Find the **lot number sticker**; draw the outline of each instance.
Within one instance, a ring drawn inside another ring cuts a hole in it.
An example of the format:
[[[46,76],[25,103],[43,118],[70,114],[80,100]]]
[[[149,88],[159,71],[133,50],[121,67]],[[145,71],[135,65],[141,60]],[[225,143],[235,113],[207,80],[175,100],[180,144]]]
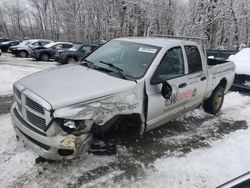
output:
[[[157,50],[158,49],[150,48],[141,47],[141,49],[140,47],[138,51],[141,52],[150,53],[155,54]]]

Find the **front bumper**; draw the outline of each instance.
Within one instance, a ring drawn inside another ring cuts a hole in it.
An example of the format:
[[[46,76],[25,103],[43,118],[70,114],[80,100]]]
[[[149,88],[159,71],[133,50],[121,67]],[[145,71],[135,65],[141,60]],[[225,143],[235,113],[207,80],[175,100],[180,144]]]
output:
[[[12,123],[17,136],[26,145],[30,148],[37,154],[42,157],[51,160],[62,160],[73,159],[79,157],[83,153],[87,152],[90,146],[92,139],[92,134],[83,134],[79,136],[61,134],[57,134],[49,137],[46,133],[41,134],[41,132],[37,131],[33,126],[29,124],[24,120],[22,118],[19,114],[14,103],[11,109],[11,113]]]

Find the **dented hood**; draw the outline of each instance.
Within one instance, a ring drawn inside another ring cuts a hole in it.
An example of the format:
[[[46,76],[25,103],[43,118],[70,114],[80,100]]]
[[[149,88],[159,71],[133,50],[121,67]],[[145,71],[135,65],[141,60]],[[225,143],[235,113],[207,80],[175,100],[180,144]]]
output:
[[[57,109],[63,107],[73,104],[90,100],[97,98],[106,96],[133,88],[137,84],[133,81],[124,80],[119,78],[113,77],[102,72],[97,71],[80,65],[68,65],[46,70],[29,76],[22,79],[18,83],[22,84],[25,88],[33,92],[45,100],[50,103],[53,109]]]

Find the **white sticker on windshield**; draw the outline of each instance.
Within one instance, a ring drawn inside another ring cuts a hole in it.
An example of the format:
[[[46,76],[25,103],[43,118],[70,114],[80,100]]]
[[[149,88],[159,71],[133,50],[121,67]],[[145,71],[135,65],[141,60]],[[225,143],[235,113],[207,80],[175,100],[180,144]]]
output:
[[[153,53],[153,54],[156,53],[157,49],[152,48],[148,48],[143,47],[139,48],[138,52],[139,51],[140,52]]]

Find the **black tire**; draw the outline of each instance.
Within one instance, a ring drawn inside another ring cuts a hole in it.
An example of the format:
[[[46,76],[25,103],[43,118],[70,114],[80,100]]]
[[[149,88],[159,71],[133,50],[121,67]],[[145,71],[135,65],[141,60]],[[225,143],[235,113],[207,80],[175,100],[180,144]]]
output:
[[[67,58],[67,62],[66,60],[67,64],[72,64],[76,63],[76,59],[74,57],[71,57]]]
[[[48,54],[44,53],[45,54],[41,54],[40,57],[41,61],[49,61],[49,59],[50,59]]]
[[[205,111],[211,114],[217,114],[221,109],[222,105],[224,101],[224,93],[225,91],[223,87],[219,86],[213,91],[213,92],[209,99],[208,99],[205,101],[204,102],[203,107]]]
[[[18,55],[22,58],[26,58],[28,55],[29,54],[25,51],[23,50],[19,52]]]

